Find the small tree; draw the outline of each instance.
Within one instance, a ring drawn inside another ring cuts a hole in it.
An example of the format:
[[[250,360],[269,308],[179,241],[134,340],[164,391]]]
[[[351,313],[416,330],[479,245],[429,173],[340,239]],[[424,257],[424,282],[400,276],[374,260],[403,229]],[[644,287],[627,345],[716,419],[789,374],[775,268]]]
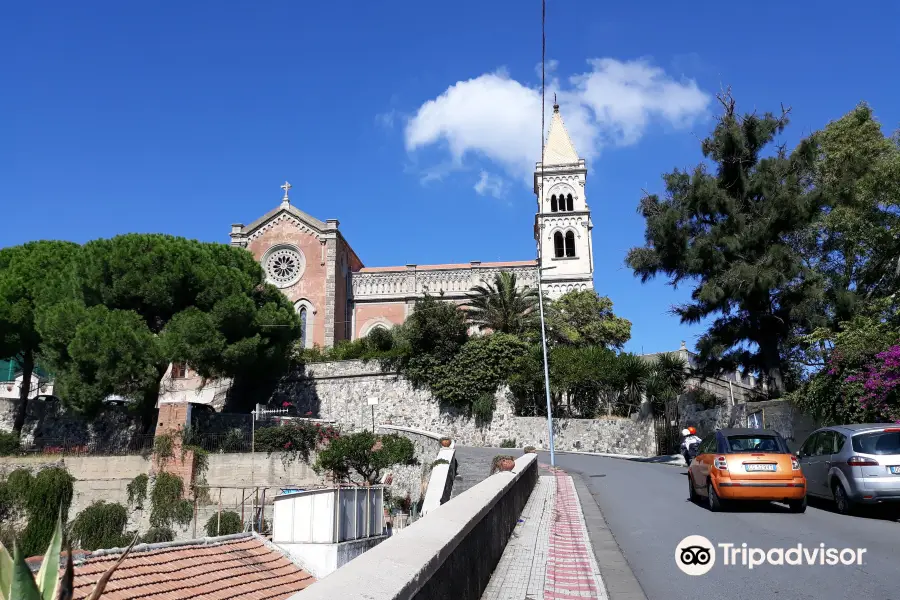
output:
[[[333,439],[328,446],[319,452],[314,468],[318,472],[331,470],[338,478],[351,480],[354,473],[370,484],[374,483],[381,477],[382,471],[396,464],[415,464],[415,450],[411,440],[397,434],[377,436],[367,430]]]
[[[205,524],[205,528],[207,535],[211,537],[241,533],[243,530],[243,524],[241,520],[240,515],[232,511],[223,511],[221,515],[217,513],[212,515]]]
[[[612,301],[608,297],[600,296],[593,290],[576,290],[563,295],[547,306],[546,323],[548,336],[554,343],[581,346],[598,346],[614,348],[620,348],[631,338],[631,322],[614,314]]]

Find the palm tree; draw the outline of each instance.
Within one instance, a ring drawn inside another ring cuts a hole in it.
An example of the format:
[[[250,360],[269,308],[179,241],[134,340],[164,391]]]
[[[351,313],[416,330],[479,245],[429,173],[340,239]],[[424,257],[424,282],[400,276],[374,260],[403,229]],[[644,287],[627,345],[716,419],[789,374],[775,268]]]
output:
[[[665,353],[657,356],[646,385],[646,394],[651,401],[656,412],[660,412],[668,401],[674,400],[684,393],[686,381],[689,375],[685,360],[675,353]]]
[[[645,392],[651,371],[650,367],[645,360],[632,354],[624,354],[620,356],[619,365],[623,382],[622,396],[628,406],[640,406],[642,395]]]
[[[526,286],[520,288],[517,284],[517,279],[515,273],[500,271],[494,278],[493,282],[473,287],[470,293],[470,299],[463,305],[466,311],[468,321],[482,329],[512,334],[520,334],[534,324],[538,303],[538,293],[536,289]]]

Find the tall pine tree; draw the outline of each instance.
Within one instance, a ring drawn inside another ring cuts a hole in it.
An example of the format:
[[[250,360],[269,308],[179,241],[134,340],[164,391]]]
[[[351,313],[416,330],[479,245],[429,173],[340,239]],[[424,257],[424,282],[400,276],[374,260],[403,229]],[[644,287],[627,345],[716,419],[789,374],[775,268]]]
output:
[[[739,115],[730,91],[719,96],[723,111],[711,136],[702,142],[703,155],[716,166],[714,174],[703,162],[691,171],[677,170],[664,176],[667,194],[663,201],[656,195],[646,195],[638,208],[646,221],[645,246],[631,249],[625,261],[644,282],[663,273],[672,285],[692,283],[691,302],[672,308],[685,324],[713,319],[697,345],[701,362],[709,372],[729,371],[739,366],[764,376],[774,396],[786,390],[788,343],[797,324],[809,321],[822,295],[822,278],[808,268],[795,248],[794,235],[812,222],[820,207],[819,195],[812,184],[812,167],[816,156],[814,144],[805,140],[791,153],[772,144],[788,123],[788,109],[777,116],[771,113]]]

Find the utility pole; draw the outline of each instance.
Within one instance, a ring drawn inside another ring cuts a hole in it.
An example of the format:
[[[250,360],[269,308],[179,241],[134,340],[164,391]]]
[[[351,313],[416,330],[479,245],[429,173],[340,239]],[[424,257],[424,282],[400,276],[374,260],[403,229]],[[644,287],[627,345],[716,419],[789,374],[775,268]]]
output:
[[[554,437],[551,398],[550,393],[548,359],[544,310],[542,282],[542,272],[545,268],[541,266],[541,256],[538,257],[538,284],[540,315],[542,339],[543,363],[544,368],[546,401],[549,439],[550,461],[551,466],[555,468],[555,458]],[[556,267],[546,267],[546,269],[551,269]]]

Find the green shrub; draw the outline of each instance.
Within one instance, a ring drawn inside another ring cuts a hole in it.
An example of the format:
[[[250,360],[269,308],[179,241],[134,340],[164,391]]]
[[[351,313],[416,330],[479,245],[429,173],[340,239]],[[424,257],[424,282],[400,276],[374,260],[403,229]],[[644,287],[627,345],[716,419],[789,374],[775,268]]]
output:
[[[450,462],[445,459],[436,459],[436,460],[432,462],[432,468],[438,465],[447,464]]]
[[[74,478],[63,467],[49,467],[38,472],[26,492],[24,505],[28,522],[22,534],[21,546],[24,556],[32,556],[41,554],[49,544],[58,520],[61,514],[63,522],[67,521],[69,508],[72,499]]]
[[[19,434],[11,433],[6,433],[0,432],[0,456],[8,456],[16,454],[21,450]]]
[[[142,473],[135,477],[126,487],[128,498],[128,504],[140,510],[143,509],[143,504],[147,497],[147,491],[149,478],[147,474]]]
[[[516,439],[512,438],[514,439],[505,439],[500,443],[500,447],[503,448],[517,448]]]
[[[524,453],[537,453],[537,451],[535,447],[533,446],[526,446],[524,449]]]
[[[193,507],[191,502],[183,498],[183,481],[179,476],[166,472],[160,472],[156,477],[150,497],[151,505],[150,523],[152,528],[159,528],[170,529],[176,523],[182,526],[188,525],[193,517]]]
[[[126,507],[117,503],[107,503],[103,501],[95,501],[77,515],[70,529],[71,539],[76,542],[78,547],[85,550],[91,550],[127,547],[133,536],[126,536],[125,531],[128,519]]]
[[[243,525],[239,514],[232,511],[223,511],[221,514],[221,521],[219,521],[219,513],[212,515],[207,521],[205,525],[206,532],[209,537],[213,537],[223,535],[229,535],[243,532]]]
[[[479,421],[483,423],[490,422],[492,418],[495,407],[495,398],[493,394],[482,394],[472,403],[472,412],[474,417]]]
[[[438,399],[455,406],[470,407],[474,401],[484,396],[494,396],[500,384],[507,380],[516,361],[528,351],[528,346],[517,337],[504,333],[495,333],[470,339],[449,362],[435,369],[430,389]]]
[[[149,543],[147,544],[172,542],[175,538],[175,534],[173,530],[166,527],[151,527],[140,539],[141,543]]]
[[[381,327],[376,327],[369,332],[366,337],[367,344],[370,350],[374,352],[387,352],[393,349],[394,343],[394,339],[392,333],[388,330]]]
[[[269,453],[280,453],[283,462],[288,463],[298,459],[308,462],[312,451],[314,451],[320,442],[326,442],[338,436],[338,432],[332,427],[306,421],[294,421],[280,426],[268,427],[257,430],[255,436],[255,450]]]

